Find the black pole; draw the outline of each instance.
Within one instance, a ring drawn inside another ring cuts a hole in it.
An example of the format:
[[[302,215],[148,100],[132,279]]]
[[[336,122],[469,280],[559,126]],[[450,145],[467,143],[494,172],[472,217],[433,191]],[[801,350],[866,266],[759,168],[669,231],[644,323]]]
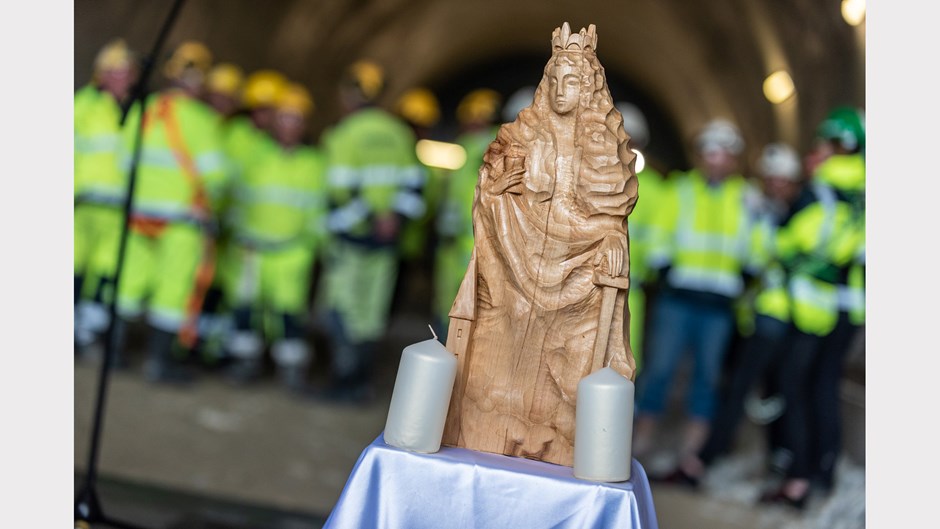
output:
[[[117,296],[124,263],[135,186],[142,144],[143,120],[147,83],[159,54],[185,0],[175,0],[173,5],[148,56],[144,58],[140,76],[126,105],[122,110],[121,125],[125,123],[131,109],[138,103],[141,114],[135,136],[131,163],[128,176],[127,192],[123,203],[123,222],[120,238],[112,292],[109,302],[109,321],[105,336],[105,351],[100,368],[87,467],[83,487],[77,496],[75,506],[75,527],[87,528],[93,523],[128,529],[138,529],[138,526],[115,520],[105,515],[100,506],[95,488],[97,480],[97,468],[108,383],[116,346],[114,338],[117,315]]]

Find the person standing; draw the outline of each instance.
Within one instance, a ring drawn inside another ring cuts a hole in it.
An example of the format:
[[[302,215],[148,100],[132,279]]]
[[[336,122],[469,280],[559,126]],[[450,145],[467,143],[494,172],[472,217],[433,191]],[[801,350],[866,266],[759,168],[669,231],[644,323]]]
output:
[[[799,508],[804,507],[814,483],[826,493],[834,486],[834,472],[841,446],[839,391],[846,352],[856,329],[853,323],[853,306],[846,297],[852,270],[861,262],[864,254],[864,192],[865,186],[864,125],[859,113],[853,109],[837,108],[819,126],[817,135],[830,144],[832,154],[816,167],[806,200],[800,201],[776,237],[777,256],[786,273],[792,302],[793,338],[778,378],[788,407],[783,417],[783,444],[792,454],[792,460],[782,484],[766,491],[760,501],[782,503]]]
[[[399,244],[400,265],[393,302],[393,308],[405,306],[408,301],[406,294],[420,293],[422,286],[426,284],[427,272],[431,267],[432,253],[429,248],[432,243],[430,225],[436,211],[444,174],[444,169],[425,163],[417,152],[421,149],[416,144],[416,155],[426,175],[426,182],[421,192],[426,206],[423,216],[404,222]],[[440,105],[438,99],[430,89],[419,86],[408,89],[398,98],[393,106],[393,113],[402,119],[411,127],[417,141],[431,140],[434,135],[434,129],[440,120]],[[423,303],[427,301],[428,297],[414,296]]]
[[[303,143],[309,118],[314,108],[312,97],[302,85],[290,83],[283,90],[274,104],[273,132],[279,148],[264,151],[262,155],[235,184],[230,222],[233,241],[230,253],[229,289],[235,315],[235,330],[228,339],[227,349],[233,360],[228,374],[237,382],[253,381],[261,375],[265,342],[271,343],[271,353],[285,387],[292,391],[304,390],[312,354],[305,332],[306,313],[315,255],[323,240],[325,207],[323,158],[318,150]]]
[[[288,81],[284,75],[277,71],[265,69],[253,72],[245,79],[241,102],[247,113],[239,112],[232,117],[224,133],[224,145],[227,156],[233,160],[239,174],[247,170],[248,166],[265,150],[275,148],[275,142],[272,135],[275,108],[275,104]]]
[[[222,222],[216,238],[216,251],[218,265],[204,302],[198,325],[199,337],[196,347],[201,361],[208,366],[219,366],[224,358],[224,339],[232,327],[230,308],[226,305],[225,286],[225,257],[230,254],[228,248],[230,237],[226,223]],[[217,63],[210,70],[207,76],[204,100],[218,115],[223,138],[228,138],[244,119],[238,113],[241,102],[244,83],[244,75],[240,67],[231,63]],[[241,174],[241,168],[233,156],[234,152],[227,152],[226,161],[228,165],[229,181],[234,184]],[[229,213],[231,202],[231,185],[219,204],[219,215],[223,220]]]
[[[462,167],[449,173],[444,181],[442,197],[435,221],[437,244],[434,267],[434,300],[433,304],[434,322],[438,335],[446,341],[450,311],[470,260],[474,242],[472,206],[479,173],[487,147],[496,137],[501,98],[498,92],[484,87],[467,93],[458,104],[457,119],[462,131],[456,141],[466,152],[466,161]]]
[[[136,58],[122,39],[116,39],[104,46],[96,56],[92,80],[76,92],[74,100],[74,269],[75,349],[83,357],[97,356],[101,345],[100,341],[110,322],[106,305],[113,296],[114,277],[123,222],[123,206],[126,195],[126,176],[119,166],[122,106],[127,99],[137,74]]]
[[[777,228],[787,220],[787,214],[801,197],[804,184],[800,160],[795,150],[783,143],[772,143],[765,146],[758,161],[758,171],[763,190],[754,235],[759,238],[754,247],[761,252],[757,256],[766,266],[755,288],[756,292],[751,309],[754,313],[752,333],[746,338],[722,395],[706,441],[700,451],[684,454],[672,472],[651,479],[696,487],[714,459],[730,452],[745,408],[746,399],[755,386],[769,374],[768,370],[777,365],[786,348],[790,327],[790,302],[784,270],[773,261],[775,235]]]
[[[332,347],[331,381],[328,389],[316,393],[317,398],[361,402],[370,399],[373,358],[378,341],[385,332],[398,272],[398,250],[403,223],[407,220],[421,218],[426,208],[421,192],[427,176],[416,158],[414,133],[405,122],[375,105],[384,85],[384,72],[376,63],[362,60],[352,63],[341,80],[340,97],[347,114],[341,121],[325,134],[322,142],[327,166],[326,173],[329,207],[327,226],[332,236],[323,263],[322,287],[317,303],[328,322]]]
[[[638,154],[635,163],[640,190],[637,205],[628,220],[630,263],[630,285],[628,304],[630,319],[630,340],[638,371],[642,367],[644,331],[646,326],[646,311],[648,300],[646,289],[655,281],[649,263],[649,255],[652,242],[653,220],[658,207],[664,182],[663,176],[642,158],[642,150],[648,145],[650,135],[648,123],[641,110],[632,103],[621,102],[616,105],[624,119],[624,129],[630,136],[630,145]]]
[[[214,239],[219,205],[228,181],[227,164],[222,148],[219,121],[215,112],[200,100],[212,57],[210,52],[201,42],[187,41],[177,47],[163,66],[171,86],[148,97],[143,110],[136,107],[128,122],[125,146],[128,153],[132,153],[138,124],[143,119],[143,132],[125,264],[126,268],[118,292],[118,312],[122,322],[118,331],[120,344],[128,321],[145,315],[149,333],[147,358],[144,365],[144,376],[153,382],[186,383],[192,376],[182,368],[174,354],[174,347],[193,348],[197,334],[196,326],[204,295],[214,275],[215,255]]]
[[[756,263],[752,262],[753,222],[745,202],[746,183],[737,170],[738,158],[744,150],[744,141],[737,127],[728,121],[720,119],[707,123],[696,138],[696,151],[700,158],[699,164],[689,172],[670,179],[661,197],[655,221],[654,242],[650,251],[650,262],[662,284],[652,312],[644,366],[637,379],[637,417],[635,429],[634,453],[643,458],[651,451],[658,422],[666,407],[674,373],[686,351],[690,349],[693,361],[690,385],[687,395],[687,418],[679,450],[681,455],[698,452],[707,437],[717,401],[716,395],[724,356],[731,339],[734,325],[733,301],[742,294],[749,278],[758,272]]]

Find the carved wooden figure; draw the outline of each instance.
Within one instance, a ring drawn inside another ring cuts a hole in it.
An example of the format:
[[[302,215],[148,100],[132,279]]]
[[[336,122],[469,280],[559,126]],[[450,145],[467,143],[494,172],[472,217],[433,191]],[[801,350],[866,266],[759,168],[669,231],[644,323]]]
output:
[[[552,52],[531,106],[521,111],[514,123],[504,124],[487,150],[479,175],[473,206],[474,253],[452,309],[447,348],[458,356],[458,372],[443,439],[445,445],[536,459],[572,467],[576,393],[579,380],[606,364],[632,381],[635,367],[629,344],[625,305],[629,271],[627,220],[637,198],[637,181],[621,115],[614,107],[603,70],[595,54],[597,39],[594,25],[573,35],[567,22],[552,33]]]

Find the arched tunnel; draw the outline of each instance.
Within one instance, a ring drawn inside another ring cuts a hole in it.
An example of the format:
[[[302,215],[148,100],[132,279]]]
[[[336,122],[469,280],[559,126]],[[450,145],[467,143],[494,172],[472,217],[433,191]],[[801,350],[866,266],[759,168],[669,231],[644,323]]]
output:
[[[835,106],[866,107],[866,39],[864,22],[852,25],[844,13],[845,4],[864,4],[864,0],[530,0],[309,0],[185,0],[156,62],[147,89],[156,90],[166,86],[159,65],[180,42],[200,40],[212,51],[214,61],[236,63],[247,73],[263,69],[276,69],[308,88],[316,104],[307,139],[314,144],[342,117],[338,82],[344,70],[357,59],[372,59],[386,70],[386,87],[378,103],[389,110],[407,89],[428,87],[441,102],[441,121],[430,131],[431,138],[453,142],[459,130],[455,111],[462,97],[475,88],[494,88],[505,100],[521,88],[538,84],[551,53],[552,30],[567,21],[575,32],[594,23],[598,35],[597,54],[614,100],[638,105],[649,123],[649,140],[644,152],[646,162],[662,173],[689,169],[695,161],[692,138],[711,118],[726,118],[739,126],[746,144],[740,169],[745,176],[756,175],[756,160],[766,143],[784,141],[804,155],[812,148],[818,126]],[[385,424],[387,407],[350,410],[297,403],[265,385],[250,397],[213,379],[191,394],[151,391],[139,377],[116,375],[102,466],[104,492],[130,508],[150,501],[149,511],[198,505],[191,495],[226,498],[228,505],[212,504],[211,510],[262,520],[273,509],[307,514],[317,528],[334,505],[361,450]],[[120,37],[142,58],[150,51],[174,2],[166,0],[74,0],[74,90],[89,83],[96,55],[107,42]],[[718,498],[731,508],[720,514],[713,497],[660,494],[655,500],[664,526],[757,527],[759,519],[782,527],[788,518],[768,516],[750,506],[732,505],[754,485],[750,482]],[[847,505],[856,510],[864,493],[864,353],[852,402],[842,392],[848,449],[862,465],[850,468]],[[75,473],[80,476],[91,424],[95,368],[76,363]],[[398,278],[422,304],[431,288],[427,263],[420,263]],[[388,342],[396,346],[382,378],[390,392],[401,348],[414,336],[390,327]],[[793,91],[774,104],[765,93],[765,80],[779,70],[791,78]],[[423,334],[427,331],[423,314],[411,318]],[[760,434],[746,447],[762,450]],[[865,351],[863,331],[853,350]],[[841,511],[816,511],[837,517]]]
[[[343,68],[358,58],[371,58],[387,68],[388,88],[381,102],[389,107],[402,92],[414,86],[427,86],[440,97],[444,118],[434,133],[445,138],[453,125],[453,111],[460,97],[472,88],[491,87],[507,96],[520,86],[537,84],[550,51],[551,30],[567,20],[575,30],[594,23],[599,35],[598,56],[604,66],[614,99],[634,102],[644,111],[650,124],[649,160],[662,171],[689,166],[689,139],[700,126],[713,117],[727,117],[739,125],[747,141],[746,161],[753,161],[763,144],[783,140],[803,151],[809,147],[815,128],[829,109],[837,105],[865,106],[865,25],[849,26],[841,15],[839,0],[768,2],[761,0],[725,0],[704,3],[675,0],[634,0],[627,2],[581,2],[572,0],[499,2],[490,0],[447,2],[424,0],[339,0],[331,2],[292,0],[267,4],[242,0],[188,0],[168,38],[167,50],[187,38],[206,42],[218,61],[235,62],[247,71],[272,67],[305,84],[313,93],[318,109],[312,123],[314,137],[340,117],[335,82]],[[169,1],[79,0],[75,3],[75,88],[88,80],[95,52],[110,39],[121,36],[141,55],[149,50],[170,7]],[[779,104],[770,103],[761,89],[766,76],[778,70],[786,70],[794,83],[795,94]],[[156,75],[151,84],[163,82]]]

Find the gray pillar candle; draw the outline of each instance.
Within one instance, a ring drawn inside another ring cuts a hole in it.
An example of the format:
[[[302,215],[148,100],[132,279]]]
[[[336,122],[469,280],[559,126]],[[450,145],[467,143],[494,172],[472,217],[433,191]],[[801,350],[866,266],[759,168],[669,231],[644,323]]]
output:
[[[384,433],[384,440],[386,444],[407,450],[425,453],[436,453],[440,448],[445,422],[456,375],[457,363],[456,356],[450,352],[436,339],[431,339],[408,346],[403,350],[391,400]]]
[[[579,381],[577,392],[573,473],[577,478],[595,481],[608,482],[626,481],[630,478],[632,457],[632,427],[634,400],[634,383],[608,367],[604,367]]]

